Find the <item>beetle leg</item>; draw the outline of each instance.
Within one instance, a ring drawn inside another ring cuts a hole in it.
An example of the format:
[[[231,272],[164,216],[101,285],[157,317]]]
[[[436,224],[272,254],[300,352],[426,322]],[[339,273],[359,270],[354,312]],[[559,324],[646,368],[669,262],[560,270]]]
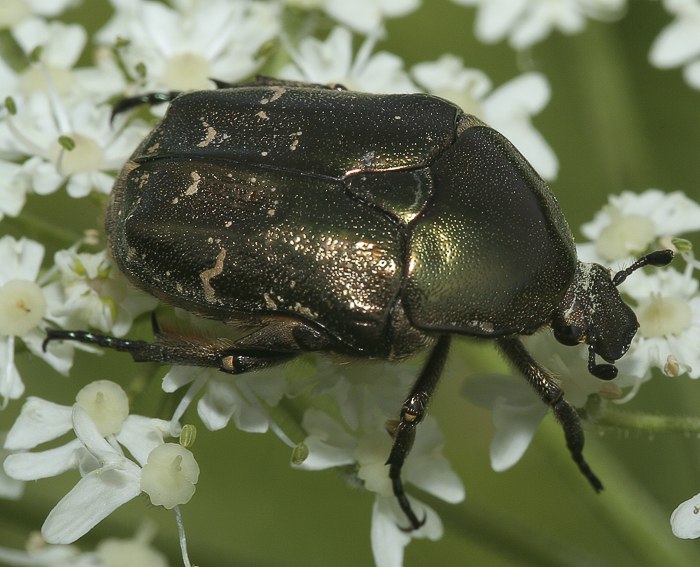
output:
[[[429,402],[441,376],[448,353],[450,342],[450,335],[442,335],[432,350],[426,363],[403,405],[400,414],[400,419],[393,433],[394,441],[389,457],[386,464],[390,466],[389,475],[391,479],[394,493],[402,510],[407,517],[411,525],[409,530],[419,529],[424,523],[426,518],[419,520],[412,509],[405,492],[400,474],[405,461],[411,450],[415,437],[417,425],[422,421]]]
[[[498,346],[511,363],[522,373],[538,394],[542,400],[552,408],[555,416],[563,428],[568,449],[579,469],[597,492],[603,489],[602,483],[593,472],[583,457],[584,436],[579,417],[575,410],[564,398],[563,392],[549,371],[548,371],[533,359],[519,339],[512,337],[497,338]]]
[[[157,320],[153,316],[152,324],[156,340],[152,342],[137,340],[124,339],[92,332],[55,329],[46,329],[47,335],[42,346],[45,351],[48,343],[55,340],[71,340],[129,353],[136,362],[159,362],[168,364],[197,366],[217,368],[226,373],[239,374],[272,366],[288,361],[304,351],[324,350],[329,343],[321,333],[298,321],[285,321],[273,322],[237,340],[196,337],[161,332]]]
[[[155,342],[127,339],[86,331],[47,329],[47,335],[43,343],[43,349],[46,350],[48,343],[55,340],[71,340],[129,353],[136,362],[158,362],[167,364],[196,366],[217,368],[228,373],[237,374],[278,364],[294,357],[297,353],[288,351],[282,352],[271,350],[247,348],[238,349],[229,341],[193,339],[188,337],[173,335],[160,335]]]
[[[124,98],[118,101],[113,105],[110,120],[112,123],[117,115],[142,105],[155,106],[169,102],[181,94],[181,91],[168,91],[164,92],[153,92],[131,97]]]
[[[327,90],[337,90],[344,91],[348,89],[341,84],[335,83],[327,84],[299,81],[279,79],[262,75],[257,75],[254,81],[243,83],[230,83],[216,79],[210,79],[216,84],[217,88],[235,88],[257,86],[261,86],[299,88],[317,88]]]

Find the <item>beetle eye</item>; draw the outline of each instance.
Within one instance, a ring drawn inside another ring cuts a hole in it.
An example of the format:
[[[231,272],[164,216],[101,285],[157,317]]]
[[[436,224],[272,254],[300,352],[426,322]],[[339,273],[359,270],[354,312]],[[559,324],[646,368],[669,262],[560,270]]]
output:
[[[553,332],[557,341],[566,346],[577,346],[583,339],[583,331],[580,327],[572,325],[556,324],[553,327]]]

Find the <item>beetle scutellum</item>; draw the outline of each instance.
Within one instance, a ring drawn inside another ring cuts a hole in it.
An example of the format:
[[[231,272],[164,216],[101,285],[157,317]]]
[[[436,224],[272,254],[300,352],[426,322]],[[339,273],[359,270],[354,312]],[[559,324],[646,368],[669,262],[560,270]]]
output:
[[[122,102],[119,112],[140,103],[172,102],[165,117],[136,150],[117,179],[106,215],[107,240],[113,259],[133,284],[167,303],[204,317],[252,326],[254,330],[236,342],[213,340],[208,344],[158,332],[153,343],[127,340],[81,331],[49,330],[47,340],[71,339],[129,352],[135,360],[214,367],[234,375],[282,363],[303,352],[321,351],[366,358],[404,359],[428,347],[432,348],[423,369],[402,406],[387,462],[395,494],[413,529],[421,525],[404,492],[400,473],[445,363],[452,334],[494,339],[509,361],[526,377],[563,426],[566,442],[576,464],[596,491],[603,487],[582,456],[583,435],[578,416],[549,372],[531,357],[518,337],[550,327],[563,345],[588,344],[588,370],[599,379],[613,379],[618,371],[612,364],[626,352],[639,325],[632,310],[622,301],[616,287],[633,271],[645,265],[666,265],[674,255],[668,250],[651,253],[613,277],[606,267],[578,262],[570,229],[551,191],[520,153],[500,134],[447,101],[428,95],[381,95],[352,92],[333,87],[260,79],[248,85],[221,85],[220,90],[146,95]],[[597,354],[609,364],[596,364]]]

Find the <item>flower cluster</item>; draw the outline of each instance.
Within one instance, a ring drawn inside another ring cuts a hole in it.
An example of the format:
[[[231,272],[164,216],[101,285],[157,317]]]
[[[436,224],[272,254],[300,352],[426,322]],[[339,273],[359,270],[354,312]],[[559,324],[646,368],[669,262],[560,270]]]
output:
[[[414,363],[354,362],[304,354],[288,364],[234,377],[211,369],[175,366],[162,377],[163,398],[180,395],[158,418],[130,413],[128,377],[121,386],[100,376],[93,382],[80,375],[80,351],[98,357],[100,349],[74,341],[44,343],[47,328],[90,330],[118,338],[144,328],[157,305],[155,297],[133,288],[113,263],[103,243],[100,215],[120,169],[166,108],[156,105],[113,115],[113,103],[128,96],[217,88],[214,79],[239,84],[261,74],[294,81],[343,85],[352,90],[395,93],[424,92],[450,100],[499,131],[514,143],[544,179],[554,181],[564,172],[551,138],[535,127],[554,94],[551,81],[535,65],[507,74],[450,52],[408,65],[403,55],[388,49],[393,23],[429,7],[418,0],[104,0],[104,13],[91,18],[87,0],[4,0],[0,12],[0,315],[0,407],[16,417],[0,433],[0,498],[21,499],[25,482],[72,474],[79,480],[56,504],[24,552],[0,547],[0,561],[10,565],[167,565],[166,559],[151,546],[154,530],[145,527],[131,540],[105,539],[90,553],[71,545],[123,505],[140,496],[154,506],[174,510],[183,562],[189,564],[181,507],[194,496],[200,472],[186,419],[197,419],[212,433],[232,425],[244,432],[273,433],[291,451],[293,468],[306,471],[338,469],[351,486],[361,486],[372,495],[370,539],[374,560],[379,567],[400,567],[407,544],[414,538],[440,539],[445,529],[434,501],[456,504],[465,498],[464,486],[444,454],[445,442],[437,420],[430,416],[422,423],[402,472],[411,505],[425,522],[418,530],[405,531],[407,520],[396,500],[386,461],[392,446],[391,425],[420,368]],[[638,272],[619,287],[641,324],[615,380],[604,382],[587,373],[585,349],[560,346],[546,329],[524,340],[530,353],[557,376],[570,403],[583,412],[596,400],[613,407],[630,400],[653,376],[700,378],[700,264],[689,241],[700,229],[700,205],[682,192],[651,190],[616,194],[581,232],[588,241],[578,245],[578,259],[620,269],[651,250],[672,247],[678,254],[672,267]],[[518,52],[544,42],[553,30],[580,34],[589,20],[612,22],[624,17],[626,0],[454,0],[471,8],[477,39],[488,44],[505,40]],[[493,411],[491,465],[497,472],[511,467],[523,456],[547,410],[520,377],[492,374],[471,376],[464,388],[465,397]],[[660,32],[649,53],[651,64],[661,67],[683,66],[687,83],[700,89],[700,0],[668,0],[662,4],[676,19]],[[221,337],[241,330],[172,310],[164,314],[195,337]],[[700,537],[697,496],[677,508],[672,517],[673,532],[680,537]],[[66,377],[60,388],[75,393],[74,402],[61,404],[50,394],[36,395],[55,373]],[[598,404],[600,423],[611,416]],[[423,500],[413,495],[414,488],[430,495]]]

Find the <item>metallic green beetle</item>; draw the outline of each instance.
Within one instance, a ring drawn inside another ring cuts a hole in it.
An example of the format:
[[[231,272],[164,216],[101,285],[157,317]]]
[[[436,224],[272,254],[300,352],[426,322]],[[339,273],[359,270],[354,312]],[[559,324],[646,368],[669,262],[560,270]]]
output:
[[[405,495],[399,474],[443,368],[452,334],[491,338],[552,409],[562,425],[573,459],[596,491],[603,487],[582,457],[583,435],[578,417],[549,372],[532,359],[518,338],[549,326],[563,344],[589,344],[589,371],[601,379],[613,379],[617,372],[612,363],[626,352],[638,326],[634,313],[622,301],[616,288],[632,271],[646,264],[663,265],[672,259],[671,251],[654,252],[613,277],[604,266],[579,263],[570,230],[551,190],[505,137],[444,99],[423,94],[382,95],[351,92],[341,88],[261,79],[249,85],[224,85],[220,90],[146,95],[124,101],[118,111],[142,102],[172,101],[166,116],[133,154],[117,180],[106,216],[107,241],[115,262],[133,284],[165,302],[206,318],[250,326],[253,330],[238,341],[195,342],[183,337],[156,333],[156,342],[132,341],[81,331],[48,330],[48,339],[72,339],[129,352],[135,360],[210,366],[235,375],[281,363],[303,352],[322,351],[367,358],[403,359],[429,347],[433,350],[401,409],[388,464],[395,494],[413,529],[422,525]],[[609,363],[596,364],[596,354]]]

